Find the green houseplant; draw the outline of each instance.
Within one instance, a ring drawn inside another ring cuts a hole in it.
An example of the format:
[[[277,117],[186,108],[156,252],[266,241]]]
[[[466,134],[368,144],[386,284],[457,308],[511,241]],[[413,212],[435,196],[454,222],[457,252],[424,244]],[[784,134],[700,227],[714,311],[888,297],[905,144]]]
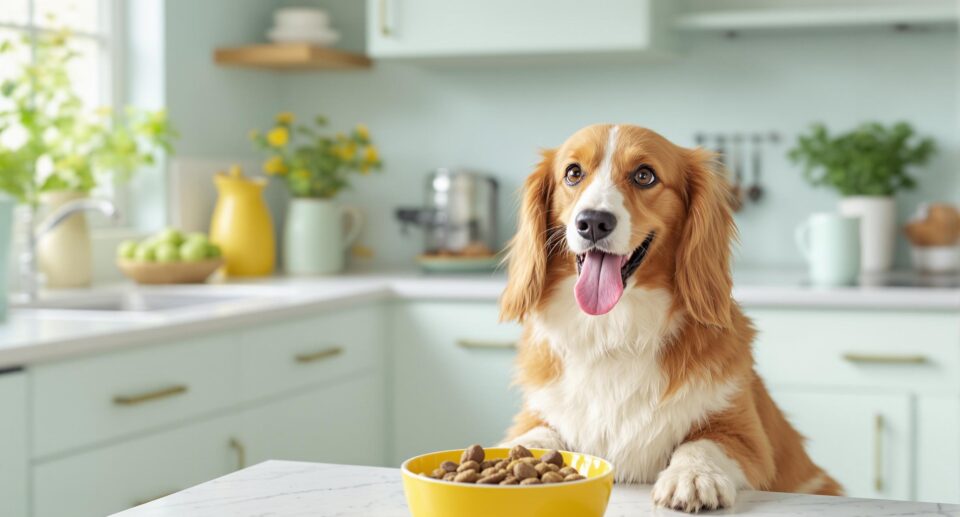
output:
[[[937,150],[933,139],[918,136],[910,124],[903,122],[886,125],[876,122],[867,122],[847,132],[832,135],[823,124],[814,124],[808,132],[800,135],[795,145],[788,153],[788,157],[802,167],[804,176],[812,185],[832,187],[843,197],[838,206],[842,215],[860,218],[861,256],[861,270],[868,272],[886,271],[892,267],[896,232],[896,208],[894,196],[897,192],[915,188],[916,180],[910,173],[910,168],[926,164]]]
[[[66,30],[38,32],[33,40],[26,37],[0,42],[0,53],[16,62],[15,74],[0,84],[0,188],[28,207],[31,217],[39,206],[51,211],[63,203],[86,196],[99,185],[116,184],[127,181],[138,168],[155,163],[162,153],[172,152],[172,141],[176,135],[163,111],[145,111],[132,108],[116,111],[108,107],[94,109],[84,105],[72,83],[69,71],[71,64],[80,55],[70,47],[70,33]],[[84,217],[78,214],[49,234],[38,245],[39,262],[50,287],[70,287],[88,285],[91,275],[89,236]]]
[[[288,206],[283,239],[283,259],[285,271],[290,274],[329,274],[341,271],[345,265],[346,250],[358,236],[361,224],[360,212],[353,207],[341,207],[334,198],[350,185],[351,175],[367,175],[382,168],[379,153],[372,141],[366,126],[358,125],[348,133],[326,134],[327,120],[321,116],[315,117],[311,123],[299,123],[291,112],[282,112],[276,116],[273,126],[263,132],[251,131],[250,137],[254,145],[268,154],[263,169],[269,175],[284,181],[292,197]],[[344,220],[350,221],[344,231]]]

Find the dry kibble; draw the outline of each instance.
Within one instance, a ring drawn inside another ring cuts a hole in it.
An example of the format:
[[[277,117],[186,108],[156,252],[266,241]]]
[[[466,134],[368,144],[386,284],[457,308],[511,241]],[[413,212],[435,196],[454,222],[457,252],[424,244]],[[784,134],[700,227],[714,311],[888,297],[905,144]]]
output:
[[[558,483],[564,481],[564,477],[557,472],[549,471],[541,476],[542,483]]]
[[[534,466],[540,463],[540,460],[536,458],[532,457],[524,457],[526,458],[522,458],[518,461],[525,463],[529,465]]]
[[[578,474],[578,471],[572,467],[568,466],[567,466],[560,469],[559,473],[565,476],[565,477],[574,474]]]
[[[496,465],[497,461],[493,460],[485,460],[480,463],[481,470],[485,470]]]
[[[498,469],[502,469],[504,470],[508,469],[508,463],[509,463],[507,459],[505,459],[497,462],[494,466],[498,468]]]
[[[453,481],[455,478],[457,474],[456,472],[447,472],[443,477],[442,479],[446,481]]]
[[[521,462],[514,466],[513,472],[514,476],[518,479],[522,481],[530,478],[534,478],[538,477],[538,473],[535,468],[530,465],[526,463]]]
[[[499,471],[500,470],[495,467],[492,467],[492,466],[482,470],[480,473],[481,477],[486,477],[491,475]]]
[[[543,474],[548,471],[547,466],[549,465],[545,463],[539,463],[534,466],[534,467],[538,474],[542,475]]]
[[[478,463],[478,464],[484,461],[485,455],[483,448],[479,445],[475,444],[465,449],[461,457],[461,464],[465,463],[469,461],[474,461]]]
[[[511,460],[508,464],[506,468],[508,471],[512,471],[516,464],[520,463],[520,461],[518,460]]]
[[[576,481],[586,479],[585,477],[577,473],[576,473],[565,476],[563,479],[564,482]]]
[[[542,484],[541,480],[535,477],[531,477],[533,478],[528,478],[523,480],[518,483],[521,485],[537,485]]]
[[[553,464],[557,466],[558,468],[563,466],[563,458],[559,451],[555,450],[551,450],[542,455],[541,459],[544,463]]]
[[[466,470],[457,474],[454,480],[455,482],[468,483],[476,483],[479,479],[479,474],[474,470]]]
[[[456,472],[459,465],[457,463],[450,461],[445,461],[440,464],[440,468],[447,472]]]
[[[464,462],[457,468],[456,472],[463,472],[469,470],[479,471],[479,463],[473,460],[469,460]]]
[[[510,450],[509,457],[513,459],[523,458],[528,457],[532,457],[533,455],[530,451],[521,445],[516,445]]]
[[[499,483],[501,485],[519,485],[519,481],[514,477],[513,476],[509,476]]]
[[[484,484],[498,484],[502,481],[506,479],[507,475],[506,471],[499,471],[491,475],[482,477],[477,483]]]
[[[435,479],[442,479],[443,477],[447,472],[440,468],[438,468],[433,470],[430,476],[431,477]]]

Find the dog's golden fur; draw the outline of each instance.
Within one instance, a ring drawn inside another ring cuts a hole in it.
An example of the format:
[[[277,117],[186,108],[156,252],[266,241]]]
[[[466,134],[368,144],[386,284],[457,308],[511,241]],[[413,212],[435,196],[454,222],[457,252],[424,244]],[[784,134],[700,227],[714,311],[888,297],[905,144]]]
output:
[[[673,445],[709,439],[738,464],[752,489],[839,495],[840,485],[812,462],[803,449],[803,440],[775,405],[753,367],[751,345],[756,331],[731,296],[730,247],[736,231],[728,201],[728,189],[722,177],[713,171],[713,154],[700,149],[680,148],[649,129],[620,125],[616,151],[611,158],[615,184],[621,190],[631,221],[630,248],[638,247],[651,232],[656,236],[643,263],[627,281],[629,289],[663,290],[670,294],[669,318],[675,330],[664,336],[655,356],[665,383],[659,400],[666,400],[688,385],[735,385],[737,389],[724,410],[708,414],[706,420],[692,424],[685,438]],[[545,326],[544,308],[558,297],[573,297],[573,293],[559,288],[577,274],[574,255],[565,245],[564,229],[574,215],[572,211],[579,196],[595,177],[588,173],[575,189],[563,183],[565,168],[571,161],[582,165],[584,172],[598,169],[611,126],[597,125],[580,130],[558,149],[545,151],[538,166],[525,182],[518,230],[510,245],[508,286],[501,299],[502,319],[524,321],[526,329],[519,349],[517,382],[527,395],[561,380],[565,369],[564,357],[546,338],[531,330],[531,316],[539,316]],[[507,440],[515,440],[539,426],[550,427],[551,417],[526,407],[516,418]],[[642,163],[654,168],[661,184],[649,189],[632,188],[625,177]]]

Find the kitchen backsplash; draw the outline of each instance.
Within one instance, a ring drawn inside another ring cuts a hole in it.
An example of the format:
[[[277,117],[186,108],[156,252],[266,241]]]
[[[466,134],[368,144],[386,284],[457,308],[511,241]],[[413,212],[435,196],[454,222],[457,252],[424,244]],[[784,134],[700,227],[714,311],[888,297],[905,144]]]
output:
[[[202,112],[205,120],[215,111],[231,111],[222,131],[210,135],[188,127],[198,115],[197,99],[177,94],[170,99],[172,115],[188,119],[177,121],[192,138],[186,154],[219,158],[233,151],[247,159],[245,133],[274,112],[286,109],[302,115],[327,114],[335,127],[365,122],[380,142],[385,168],[381,174],[359,179],[343,201],[361,206],[369,220],[360,241],[375,251],[374,262],[383,265],[405,264],[420,251],[420,239],[402,235],[393,216],[394,207],[422,203],[424,177],[434,167],[465,167],[497,176],[501,185],[500,236],[504,242],[515,228],[516,191],[538,158],[538,149],[555,146],[580,126],[598,122],[633,123],[653,128],[681,145],[693,145],[696,133],[778,131],[782,143],[768,146],[764,159],[765,198],[737,215],[741,238],[739,265],[792,266],[802,264],[793,244],[793,229],[810,211],[833,210],[837,198],[831,191],[811,189],[784,155],[798,133],[816,120],[843,130],[865,120],[909,120],[922,133],[936,137],[941,152],[921,173],[920,188],[899,198],[901,219],[924,200],[960,201],[956,165],[958,161],[958,44],[955,31],[866,31],[756,34],[730,39],[719,36],[692,36],[675,58],[657,62],[593,58],[505,63],[377,61],[370,71],[278,75],[197,67],[198,50],[182,57],[186,64],[169,72],[209,83],[244,83],[244,90],[232,92],[230,102],[219,99]],[[363,1],[332,0],[325,2],[284,2],[328,7],[347,47],[362,48]],[[194,33],[195,41],[176,43],[204,48],[237,41],[243,33]],[[254,14],[236,19],[263,21],[263,28],[246,27],[248,37],[259,38],[267,26],[268,11],[261,3],[246,1],[236,4]],[[175,14],[201,20],[215,16],[215,6],[205,6]],[[906,247],[901,244],[897,262],[907,265]]]

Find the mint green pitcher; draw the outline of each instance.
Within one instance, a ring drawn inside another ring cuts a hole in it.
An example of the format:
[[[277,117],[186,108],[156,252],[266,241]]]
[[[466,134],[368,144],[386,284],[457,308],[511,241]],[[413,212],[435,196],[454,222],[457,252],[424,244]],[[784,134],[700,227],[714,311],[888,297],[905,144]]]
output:
[[[362,223],[362,217],[359,211],[352,207],[342,207],[335,200],[310,198],[295,198],[290,200],[284,229],[283,260],[286,273],[296,275],[311,275],[332,274],[340,272],[344,269],[348,249],[358,237]]]

